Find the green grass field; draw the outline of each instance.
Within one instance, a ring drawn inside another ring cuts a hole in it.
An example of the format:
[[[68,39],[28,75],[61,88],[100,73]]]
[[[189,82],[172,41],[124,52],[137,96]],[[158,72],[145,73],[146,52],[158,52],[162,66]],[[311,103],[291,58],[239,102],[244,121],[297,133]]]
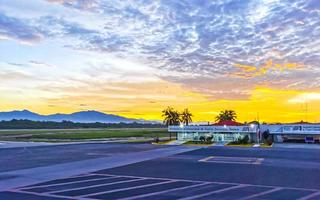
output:
[[[116,138],[120,138],[137,137],[144,138],[165,137],[169,137],[169,133],[168,133],[166,128],[133,128],[129,129],[78,129],[48,130],[50,129],[44,130],[0,130],[0,140],[23,141],[29,141],[62,140],[78,140],[93,139]]]

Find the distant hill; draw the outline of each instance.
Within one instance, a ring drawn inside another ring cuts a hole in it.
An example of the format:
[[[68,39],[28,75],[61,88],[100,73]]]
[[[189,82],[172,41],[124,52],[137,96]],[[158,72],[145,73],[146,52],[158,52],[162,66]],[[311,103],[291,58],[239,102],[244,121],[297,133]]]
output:
[[[103,113],[101,112],[90,110],[92,111],[85,111],[77,112],[69,114],[59,114],[45,115],[41,115],[27,110],[23,110],[21,111],[0,112],[0,121],[9,121],[14,119],[19,120],[45,121],[50,121],[57,122],[68,121],[84,123],[92,123],[96,122],[107,123],[131,123],[135,122],[140,123],[158,123],[160,122],[154,121],[149,121],[145,120],[128,118],[116,115]]]

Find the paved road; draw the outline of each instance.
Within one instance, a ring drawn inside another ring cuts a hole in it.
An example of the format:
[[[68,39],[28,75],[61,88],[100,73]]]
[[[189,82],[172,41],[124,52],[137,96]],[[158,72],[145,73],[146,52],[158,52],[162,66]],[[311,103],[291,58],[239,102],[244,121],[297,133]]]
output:
[[[250,148],[210,147],[162,157],[113,168],[106,169],[42,183],[8,190],[0,193],[0,199],[42,199],[56,200],[63,199],[145,199],[258,199],[277,199],[281,200],[292,199],[320,199],[320,151],[308,149],[290,149],[278,148],[270,149]]]
[[[0,149],[0,163],[7,163],[0,165],[0,173],[10,171],[45,166],[49,166],[54,164],[58,164],[78,161],[97,158],[113,156],[117,155],[121,155],[134,152],[140,152],[155,149],[162,148],[166,148],[166,146],[157,146],[149,144],[119,143],[110,144],[102,143],[88,143],[86,144],[78,144],[41,146],[35,146],[16,148]]]

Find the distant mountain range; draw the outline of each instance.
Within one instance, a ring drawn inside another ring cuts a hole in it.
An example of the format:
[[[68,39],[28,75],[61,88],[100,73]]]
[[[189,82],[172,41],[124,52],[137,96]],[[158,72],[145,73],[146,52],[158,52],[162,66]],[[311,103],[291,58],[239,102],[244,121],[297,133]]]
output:
[[[18,111],[0,112],[0,121],[8,121],[14,119],[20,120],[23,119],[35,121],[53,121],[55,122],[68,121],[86,123],[92,123],[96,122],[107,123],[121,123],[119,122],[127,123],[131,123],[135,122],[140,123],[160,123],[157,121],[151,121],[140,119],[133,119],[111,114],[107,114],[93,110],[77,112],[69,114],[62,114],[42,115],[32,112],[28,110],[21,110],[23,111]]]

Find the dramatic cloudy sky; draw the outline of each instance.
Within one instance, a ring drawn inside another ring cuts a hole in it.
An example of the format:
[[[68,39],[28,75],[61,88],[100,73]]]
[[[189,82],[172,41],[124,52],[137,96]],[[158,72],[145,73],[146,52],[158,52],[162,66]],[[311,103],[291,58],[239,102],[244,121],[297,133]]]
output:
[[[238,114],[240,121],[248,121],[256,119],[258,114],[262,121],[295,121],[299,120],[320,121],[320,0],[130,0],[0,0],[0,110],[26,109],[45,114],[60,112],[67,113],[83,110],[96,110],[130,117],[150,119],[161,119],[161,110],[167,106],[172,106],[181,109],[187,107],[194,113],[196,121],[212,121],[219,110],[226,109],[234,109]]]

